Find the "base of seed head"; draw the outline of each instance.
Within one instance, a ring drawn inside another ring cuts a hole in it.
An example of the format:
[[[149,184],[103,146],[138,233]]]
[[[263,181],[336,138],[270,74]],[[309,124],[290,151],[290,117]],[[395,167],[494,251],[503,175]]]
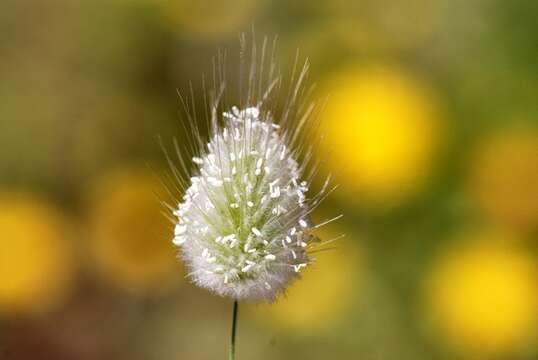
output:
[[[301,179],[303,169],[294,157],[295,153],[287,147],[279,127],[273,120],[269,112],[265,112],[259,107],[248,107],[244,109],[233,108],[223,114],[224,126],[213,134],[203,153],[192,159],[197,167],[196,175],[190,178],[190,185],[174,214],[177,218],[173,243],[182,248],[182,256],[189,270],[189,275],[193,282],[218,294],[240,300],[274,300],[310,261],[306,249],[314,238],[308,233],[312,228],[308,216],[310,208],[306,200],[309,184]]]

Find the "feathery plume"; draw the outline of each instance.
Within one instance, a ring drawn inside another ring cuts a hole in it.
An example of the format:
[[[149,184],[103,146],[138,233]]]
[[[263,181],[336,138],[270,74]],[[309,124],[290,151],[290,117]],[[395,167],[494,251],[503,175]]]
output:
[[[329,177],[319,193],[311,196],[309,189],[313,176],[317,173],[318,165],[312,158],[311,148],[316,144],[316,116],[320,107],[307,100],[309,91],[304,85],[308,68],[307,61],[299,72],[294,65],[284,107],[278,107],[277,94],[281,93],[282,77],[277,73],[274,58],[274,41],[269,55],[267,38],[259,50],[253,42],[248,57],[245,36],[241,37],[239,96],[238,106],[227,105],[229,95],[226,80],[226,53],[220,53],[214,65],[213,78],[214,87],[209,99],[204,95],[206,130],[202,125],[196,111],[192,87],[189,101],[180,95],[189,122],[187,129],[194,141],[190,145],[193,157],[188,161],[176,142],[177,162],[167,155],[178,190],[184,194],[178,205],[173,205],[173,214],[176,222],[173,243],[181,248],[181,253],[189,271],[189,276],[194,283],[219,295],[230,297],[236,300],[273,301],[312,260],[308,250],[323,245],[311,233],[316,226],[310,222],[310,214],[328,193]],[[203,141],[201,134],[205,129],[209,134],[209,141]],[[194,164],[194,169],[189,168],[188,163]]]

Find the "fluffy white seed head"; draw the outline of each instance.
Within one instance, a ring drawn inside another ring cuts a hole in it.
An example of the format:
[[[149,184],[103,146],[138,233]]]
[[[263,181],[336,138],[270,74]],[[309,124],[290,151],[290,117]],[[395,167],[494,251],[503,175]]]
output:
[[[183,257],[190,269],[194,282],[219,294],[237,299],[274,299],[309,261],[305,248],[312,238],[308,233],[308,207],[305,203],[308,186],[301,178],[301,170],[278,132],[278,127],[268,114],[262,114],[259,108],[251,107],[241,110],[234,107],[231,112],[223,113],[226,123],[223,129],[213,136],[204,155],[193,159],[199,168],[175,214],[178,220],[175,230],[174,244],[182,246]]]
[[[298,107],[298,100],[307,65],[295,80],[285,109],[278,114],[268,104],[268,97],[274,86],[272,70],[265,77],[262,69],[258,75],[267,82],[251,80],[258,66],[253,60],[247,94],[242,107],[224,107],[220,112],[218,99],[212,103],[209,119],[209,142],[197,141],[195,155],[190,161],[183,159],[180,149],[177,154],[182,167],[170,166],[184,195],[173,212],[176,221],[173,243],[181,248],[181,253],[193,282],[219,295],[241,300],[274,300],[312,260],[307,253],[316,238],[310,234],[315,226],[310,223],[309,215],[326,194],[327,183],[315,196],[308,196],[310,181],[317,168],[313,165],[307,173],[307,165],[312,158],[309,145],[298,141],[312,107]],[[194,125],[193,135],[199,137],[198,128]],[[189,170],[185,163],[194,163],[194,169]],[[290,118],[294,118],[298,121],[292,126]],[[191,176],[186,180],[183,175],[187,173]]]

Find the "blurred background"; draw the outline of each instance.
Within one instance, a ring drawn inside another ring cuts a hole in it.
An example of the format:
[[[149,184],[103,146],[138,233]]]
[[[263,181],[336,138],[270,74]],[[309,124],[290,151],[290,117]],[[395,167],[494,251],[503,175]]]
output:
[[[285,74],[299,49],[310,60],[317,96],[331,95],[321,120],[328,148],[320,147],[320,154],[332,151],[324,170],[333,172],[340,187],[315,216],[319,219],[342,213],[345,217],[324,229],[322,238],[346,233],[335,251],[320,253],[316,264],[274,305],[244,305],[240,306],[237,359],[538,359],[538,62],[536,2],[521,0],[435,1],[255,0],[1,0],[0,13],[0,359],[226,359],[232,303],[195,287],[184,280],[184,270],[172,245],[172,227],[161,213],[156,194],[163,192],[158,176],[166,167],[158,136],[167,144],[184,144],[177,89],[187,89],[190,80],[199,94],[202,74],[211,71],[211,59],[220,47],[238,50],[238,34],[255,26],[257,34],[279,35],[278,49]]]

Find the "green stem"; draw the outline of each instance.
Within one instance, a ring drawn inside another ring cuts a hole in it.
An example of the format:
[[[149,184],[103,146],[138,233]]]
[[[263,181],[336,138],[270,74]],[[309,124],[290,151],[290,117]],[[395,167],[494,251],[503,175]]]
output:
[[[233,306],[232,328],[231,333],[230,343],[229,356],[229,360],[235,360],[235,344],[236,334],[237,320],[238,308],[238,304],[237,300],[235,300]]]

